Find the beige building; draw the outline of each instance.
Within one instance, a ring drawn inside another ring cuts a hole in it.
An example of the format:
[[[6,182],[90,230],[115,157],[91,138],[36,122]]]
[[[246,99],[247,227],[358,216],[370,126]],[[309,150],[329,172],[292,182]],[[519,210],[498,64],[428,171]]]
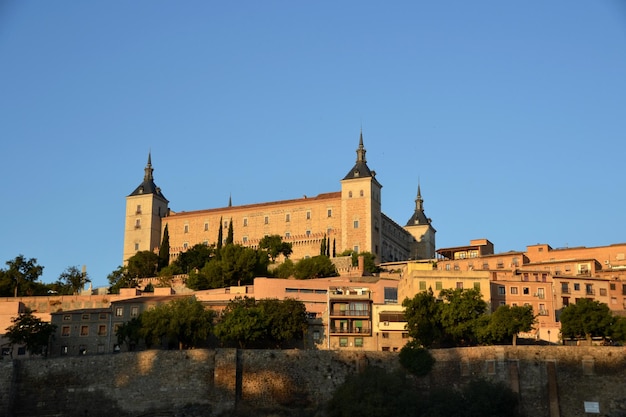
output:
[[[402,227],[382,212],[382,185],[378,182],[375,172],[368,167],[361,133],[355,164],[340,181],[340,190],[303,198],[238,206],[232,206],[187,212],[183,211],[174,212],[158,186],[154,182],[151,160],[149,155],[143,182],[126,198],[126,207],[124,245],[124,262],[138,251],[157,251],[166,226],[168,230],[171,260],[194,245],[202,243],[209,245],[216,243],[221,227],[224,239],[232,222],[235,243],[255,248],[263,237],[269,235],[280,235],[284,241],[292,244],[293,249],[292,260],[319,255],[321,241],[325,238],[336,255],[346,250],[373,253],[379,262],[424,258],[433,258],[435,253],[435,230],[424,212],[422,195],[419,185],[415,209],[406,225]]]

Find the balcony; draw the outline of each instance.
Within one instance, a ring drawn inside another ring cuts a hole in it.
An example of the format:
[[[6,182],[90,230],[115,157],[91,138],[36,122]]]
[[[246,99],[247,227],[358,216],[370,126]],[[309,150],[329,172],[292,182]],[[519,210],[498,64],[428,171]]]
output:
[[[350,309],[348,310],[334,310],[331,312],[331,316],[339,316],[343,317],[347,316],[352,317],[370,317],[372,311],[368,310],[362,310]]]
[[[354,334],[371,335],[372,331],[371,327],[361,327],[343,328],[331,327],[330,330],[330,334],[336,335],[339,334],[350,334],[350,335]]]

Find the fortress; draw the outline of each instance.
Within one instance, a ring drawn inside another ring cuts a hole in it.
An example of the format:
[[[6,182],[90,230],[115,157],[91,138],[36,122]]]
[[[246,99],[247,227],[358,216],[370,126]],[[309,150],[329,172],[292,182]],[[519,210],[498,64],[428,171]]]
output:
[[[139,251],[157,251],[167,225],[170,245],[170,260],[197,244],[216,244],[220,228],[224,228],[223,237],[232,222],[234,234],[234,243],[255,248],[263,237],[269,235],[280,235],[284,241],[292,244],[293,252],[292,259],[296,260],[319,255],[321,242],[326,239],[338,254],[348,249],[357,252],[370,252],[375,255],[377,263],[415,259],[432,259],[435,255],[435,230],[424,212],[421,190],[418,183],[415,209],[405,226],[401,226],[382,212],[382,186],[376,178],[376,173],[368,167],[362,132],[358,144],[356,163],[340,181],[341,191],[330,192],[311,197],[238,206],[234,206],[229,202],[227,207],[185,212],[171,210],[168,201],[154,181],[151,159],[149,154],[143,181],[126,199],[126,206],[123,263]]]

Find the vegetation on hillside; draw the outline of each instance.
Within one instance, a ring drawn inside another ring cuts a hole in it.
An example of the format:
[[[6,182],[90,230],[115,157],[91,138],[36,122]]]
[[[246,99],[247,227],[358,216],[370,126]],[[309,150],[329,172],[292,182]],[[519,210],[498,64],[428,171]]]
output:
[[[13,324],[6,329],[5,337],[8,339],[11,346],[18,345],[23,345],[30,354],[40,354],[47,355],[47,350],[49,339],[55,333],[56,326],[50,323],[42,321],[40,318],[36,317],[30,309],[25,309],[27,310],[11,320]]]

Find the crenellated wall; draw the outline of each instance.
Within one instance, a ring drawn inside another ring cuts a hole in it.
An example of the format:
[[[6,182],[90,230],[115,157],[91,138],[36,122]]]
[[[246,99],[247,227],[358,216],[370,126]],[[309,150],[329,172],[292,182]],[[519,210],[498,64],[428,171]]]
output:
[[[93,356],[0,361],[0,415],[12,417],[30,416],[75,415],[96,417],[113,415],[125,417],[170,416],[195,416],[260,415],[310,415],[323,416],[324,405],[347,376],[369,365],[379,366],[391,370],[399,368],[397,353],[387,352],[364,352],[216,349],[218,350],[150,351]],[[417,380],[417,389],[426,391],[439,386],[459,386],[473,378],[480,377],[503,382],[519,393],[522,411],[528,416],[546,417],[565,416],[570,417],[585,416],[584,401],[599,403],[600,415],[626,416],[626,349],[622,347],[508,346],[436,350],[432,352],[437,361],[431,375]]]

